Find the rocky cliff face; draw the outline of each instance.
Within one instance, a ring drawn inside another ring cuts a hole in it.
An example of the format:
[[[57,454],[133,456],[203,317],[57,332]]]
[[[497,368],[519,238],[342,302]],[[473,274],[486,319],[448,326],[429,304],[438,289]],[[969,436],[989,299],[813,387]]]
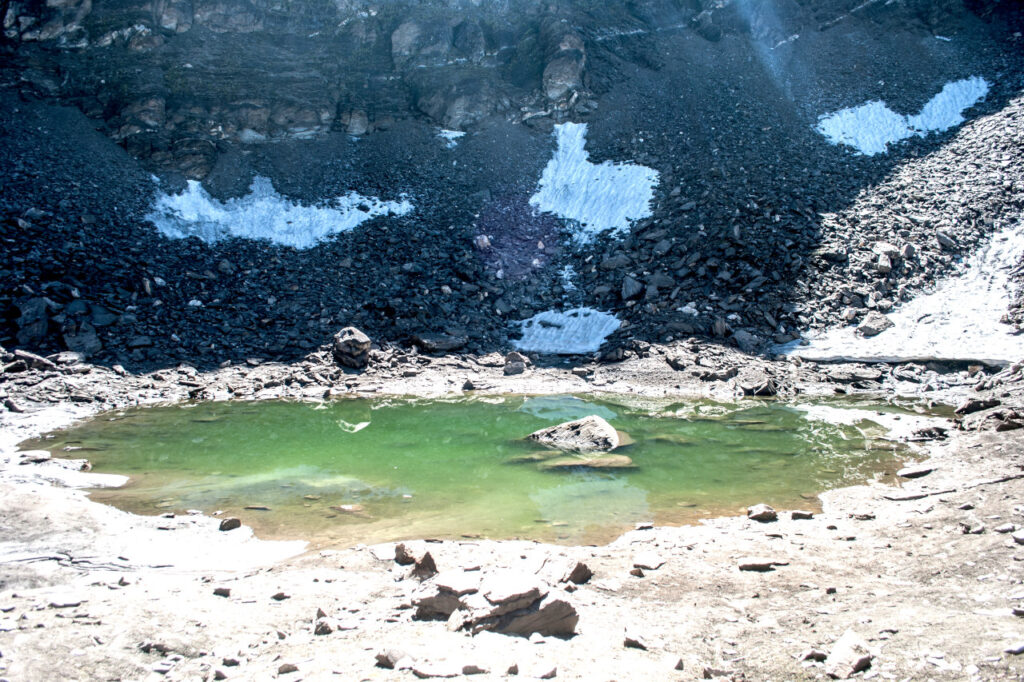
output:
[[[668,30],[690,30],[712,42],[732,33],[771,44],[787,40],[796,31],[830,26],[854,9],[862,17],[940,32],[961,20],[965,11],[959,0],[909,0],[901,3],[805,2],[756,3],[689,0],[644,0],[620,4],[570,0],[548,3],[531,0],[432,0],[427,2],[352,0],[4,0],[0,14],[14,69],[6,78],[17,81],[24,95],[71,103],[102,124],[107,134],[154,169],[179,171],[193,179],[207,176],[225,140],[244,143],[317,136],[331,130],[365,136],[407,117],[425,117],[440,127],[463,131],[494,115],[522,122],[543,116],[561,120],[594,109],[593,93],[606,87],[616,60],[644,64],[660,59],[635,45],[623,51],[620,39]]]

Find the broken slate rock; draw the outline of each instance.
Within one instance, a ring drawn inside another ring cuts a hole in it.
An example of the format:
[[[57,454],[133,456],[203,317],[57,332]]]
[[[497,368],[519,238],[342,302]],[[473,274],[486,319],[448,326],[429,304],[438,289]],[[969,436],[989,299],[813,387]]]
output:
[[[549,428],[539,430],[531,434],[527,438],[553,448],[566,451],[577,452],[605,452],[613,450],[620,445],[619,435],[613,427],[604,419],[595,415],[591,415],[582,419],[563,423]]]
[[[863,638],[852,630],[847,630],[834,644],[825,662],[825,672],[831,677],[837,679],[847,679],[871,666],[873,656]]]
[[[387,649],[379,652],[375,655],[376,661],[376,666],[387,669],[394,669],[399,662],[409,658],[405,652],[399,649]]]

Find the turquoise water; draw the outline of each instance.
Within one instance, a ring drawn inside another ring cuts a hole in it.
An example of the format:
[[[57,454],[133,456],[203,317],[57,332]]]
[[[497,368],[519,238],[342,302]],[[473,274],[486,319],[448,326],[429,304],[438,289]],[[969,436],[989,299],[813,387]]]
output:
[[[240,517],[263,537],[308,539],[320,545],[367,543],[414,537],[514,537],[578,543],[606,541],[638,522],[686,523],[704,516],[739,512],[750,504],[765,502],[783,508],[813,508],[815,495],[822,490],[889,475],[898,467],[898,445],[882,439],[885,431],[868,420],[845,426],[809,419],[801,409],[779,403],[618,403],[596,397],[511,397],[450,400],[348,399],[319,404],[287,402],[215,403],[135,409],[111,413],[29,444],[60,455],[89,458],[95,471],[129,475],[125,488],[92,492],[93,498],[136,513],[152,514],[193,509]],[[591,414],[601,415],[634,442],[616,451],[632,460],[624,469],[548,468],[544,461],[554,454],[522,439],[537,429]]]

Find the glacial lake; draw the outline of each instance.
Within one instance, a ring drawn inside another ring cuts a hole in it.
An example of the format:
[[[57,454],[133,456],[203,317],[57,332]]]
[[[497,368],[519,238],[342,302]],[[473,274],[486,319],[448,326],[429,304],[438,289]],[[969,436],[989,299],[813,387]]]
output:
[[[578,544],[607,542],[639,522],[682,525],[710,516],[742,513],[746,506],[765,501],[779,509],[815,509],[820,491],[873,479],[890,480],[910,451],[887,435],[892,424],[908,427],[927,417],[910,407],[845,401],[802,405],[763,401],[729,403],[649,401],[587,396],[506,396],[432,400],[391,398],[343,399],[320,403],[284,402],[209,402],[168,407],[135,408],[110,413],[21,445],[26,449],[47,449],[57,456],[89,459],[95,472],[126,474],[131,480],[122,488],[91,491],[92,498],[138,514],[185,513],[192,510],[238,517],[264,538],[309,540],[316,546],[367,544],[409,538],[518,538]],[[602,416],[633,441],[614,452],[628,457],[628,468],[592,468],[523,439],[534,430],[593,414]]]

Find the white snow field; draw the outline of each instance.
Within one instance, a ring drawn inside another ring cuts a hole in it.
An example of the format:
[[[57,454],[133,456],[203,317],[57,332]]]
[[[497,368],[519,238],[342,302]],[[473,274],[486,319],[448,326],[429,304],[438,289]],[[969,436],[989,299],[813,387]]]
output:
[[[563,312],[545,311],[521,322],[523,337],[513,343],[518,349],[523,351],[565,355],[593,353],[598,350],[608,335],[618,329],[621,323],[614,315],[587,308],[575,308]]]
[[[529,200],[530,205],[542,212],[551,213],[576,223],[575,234],[578,241],[587,242],[599,233],[609,230],[616,234],[627,230],[631,221],[651,216],[650,206],[660,177],[657,171],[641,165],[606,161],[600,164],[591,163],[585,149],[587,124],[565,123],[555,126],[557,149],[542,173],[537,191]]]
[[[351,230],[371,218],[388,215],[404,215],[413,210],[413,206],[404,196],[398,201],[387,201],[350,192],[320,206],[305,206],[277,194],[269,178],[258,176],[253,179],[248,195],[223,201],[211,197],[198,181],[189,181],[186,191],[173,195],[160,191],[147,218],[166,237],[177,239],[195,236],[208,243],[234,237],[269,241],[279,245],[307,249],[334,235]]]
[[[895,113],[882,101],[871,101],[857,107],[843,109],[820,117],[815,129],[835,145],[843,144],[854,148],[861,154],[871,156],[888,151],[888,145],[916,136],[925,137],[929,132],[944,131],[964,123],[963,112],[985,97],[989,89],[989,83],[981,77],[974,76],[969,78],[947,83],[939,93],[926,103],[919,113],[905,116]]]
[[[857,335],[854,327],[837,328],[807,339],[808,346],[796,341],[777,347],[779,351],[813,361],[837,361],[892,362],[939,360],[954,361],[978,361],[994,365],[1004,365],[1024,360],[1024,334],[1018,334],[1012,326],[998,321],[1006,312],[1012,298],[1010,273],[1024,254],[1024,222],[996,233],[986,245],[966,261],[963,272],[940,282],[934,292],[913,299],[888,316],[894,326],[871,338]]]

